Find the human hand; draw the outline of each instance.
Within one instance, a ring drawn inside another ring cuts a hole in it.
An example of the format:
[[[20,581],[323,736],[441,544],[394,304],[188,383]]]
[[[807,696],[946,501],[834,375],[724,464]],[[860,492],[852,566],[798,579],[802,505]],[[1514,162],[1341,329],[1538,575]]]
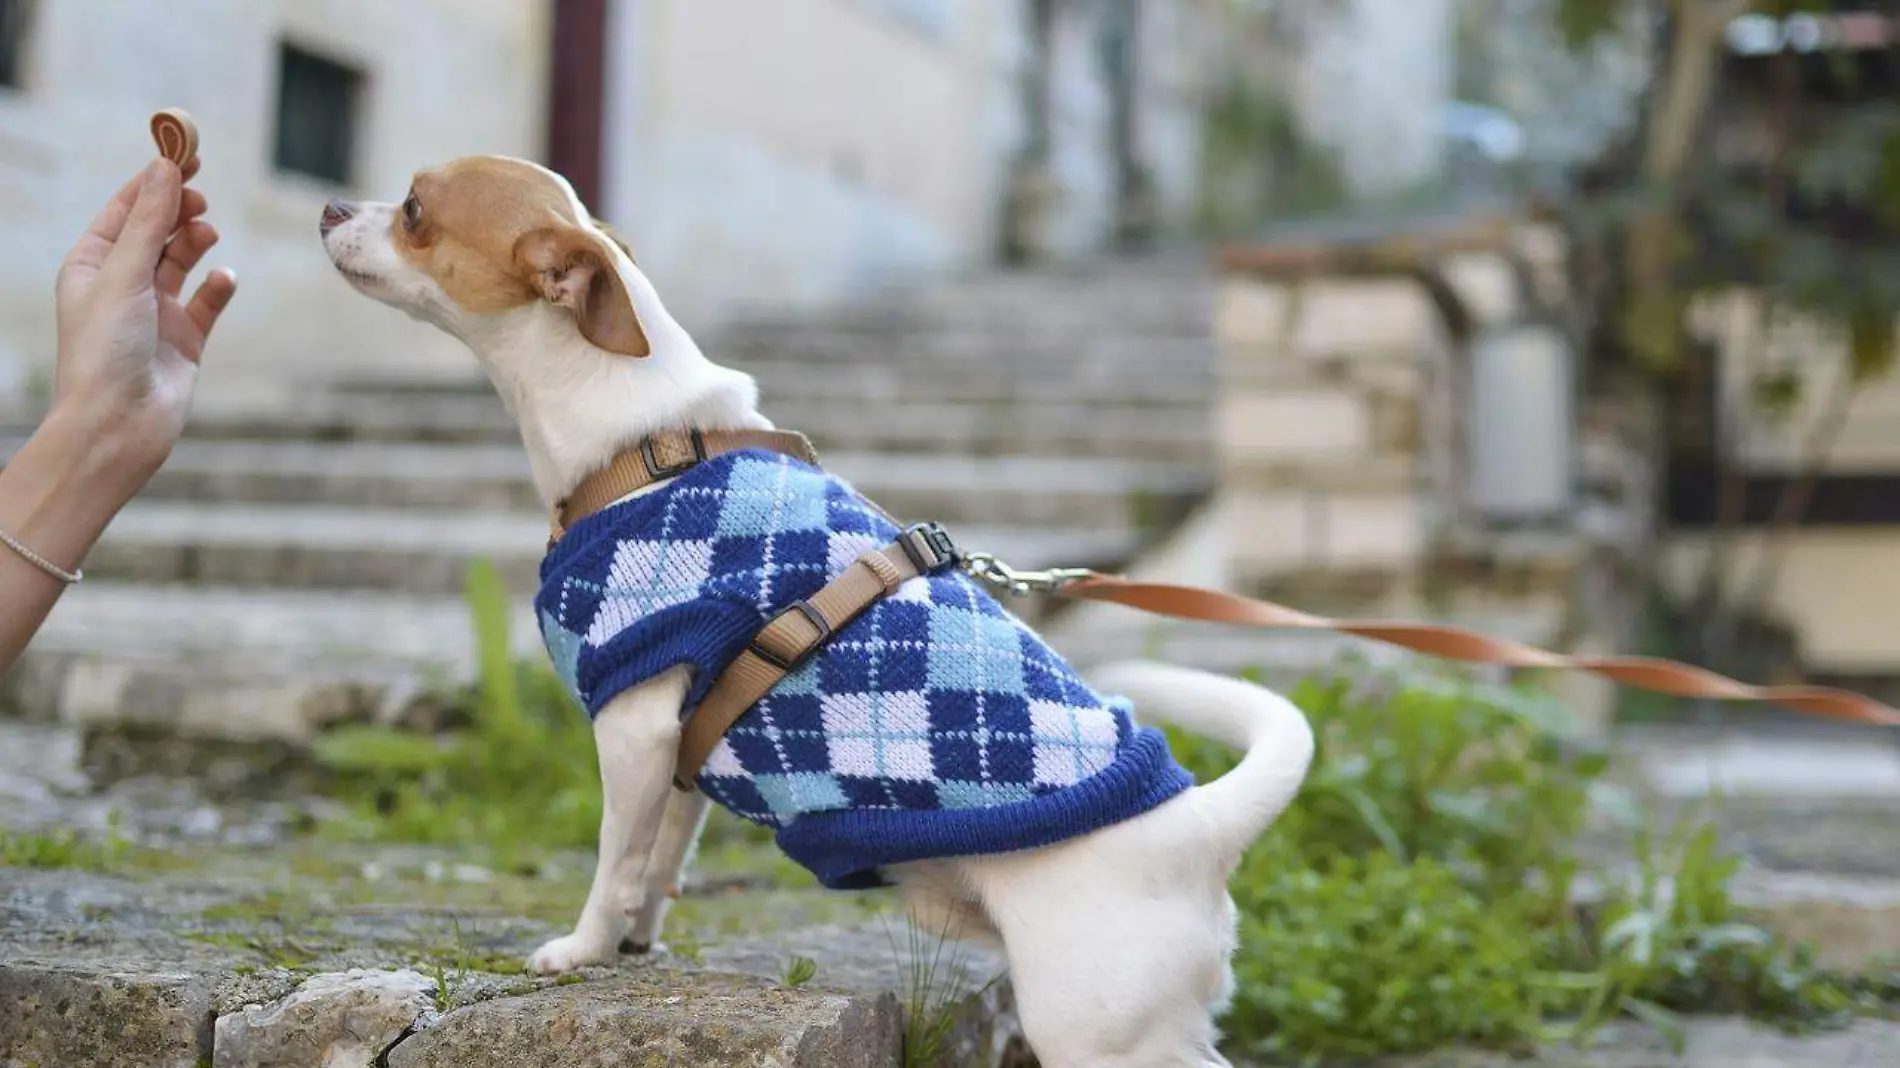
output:
[[[171,162],[158,158],[117,192],[65,258],[56,281],[58,349],[52,412],[87,426],[135,491],[162,464],[183,429],[206,339],[236,291],[236,274],[222,269],[209,275],[187,303],[180,299],[184,281],[220,237],[214,227],[200,218],[208,206],[203,194],[183,184],[199,169],[195,158],[182,171]]]

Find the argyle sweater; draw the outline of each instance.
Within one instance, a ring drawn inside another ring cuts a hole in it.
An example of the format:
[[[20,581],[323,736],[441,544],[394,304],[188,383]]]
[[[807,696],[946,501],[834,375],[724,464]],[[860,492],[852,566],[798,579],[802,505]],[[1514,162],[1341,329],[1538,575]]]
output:
[[[1051,844],[1142,814],[1192,784],[1157,731],[1134,724],[1127,703],[1095,694],[1064,660],[967,576],[955,570],[914,578],[863,612],[742,716],[711,755],[695,782],[709,797],[745,819],[774,828],[781,848],[831,888],[854,889],[884,884],[882,868],[905,861],[1006,852]],[[536,607],[552,662],[591,717],[618,694],[680,664],[694,669],[684,712],[690,716],[718,676],[778,610],[814,594],[867,550],[887,545],[901,532],[842,480],[776,452],[746,449],[701,463],[659,490],[620,502],[573,525],[543,561]]]

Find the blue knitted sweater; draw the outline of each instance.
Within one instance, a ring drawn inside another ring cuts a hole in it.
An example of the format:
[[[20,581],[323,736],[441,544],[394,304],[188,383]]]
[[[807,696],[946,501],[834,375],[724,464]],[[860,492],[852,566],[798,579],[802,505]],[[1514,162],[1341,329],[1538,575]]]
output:
[[[966,575],[953,571],[913,579],[865,611],[742,716],[707,760],[696,785],[740,817],[773,827],[782,848],[828,886],[850,890],[883,884],[881,868],[904,861],[1005,852],[1049,844],[1135,817],[1191,785],[1157,731],[1136,726],[1125,703],[1099,697],[1062,659]],[[867,550],[889,544],[900,531],[842,480],[786,456],[750,449],[703,462],[659,490],[617,504],[573,525],[545,558],[536,608],[555,668],[592,716],[617,694],[680,664],[695,669],[685,711],[693,711],[718,676],[777,610],[815,593]]]

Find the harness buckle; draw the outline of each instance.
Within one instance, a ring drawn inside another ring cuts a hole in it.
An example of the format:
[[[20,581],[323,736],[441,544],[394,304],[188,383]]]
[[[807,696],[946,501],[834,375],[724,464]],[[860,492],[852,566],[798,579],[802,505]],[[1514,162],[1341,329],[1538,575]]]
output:
[[[699,428],[689,430],[689,438],[693,448],[693,457],[677,464],[661,466],[654,452],[652,435],[645,437],[641,440],[638,451],[651,479],[657,482],[680,474],[706,461],[708,456],[703,436]]]
[[[899,545],[920,574],[933,574],[959,564],[962,555],[946,529],[933,521],[913,525],[898,538]]]
[[[789,674],[803,666],[832,636],[832,627],[818,610],[807,601],[801,600],[792,603],[774,615],[753,639],[748,648],[753,654],[779,670]],[[762,645],[765,633],[779,620],[794,612],[802,614],[818,633],[806,648],[793,657],[786,658]]]

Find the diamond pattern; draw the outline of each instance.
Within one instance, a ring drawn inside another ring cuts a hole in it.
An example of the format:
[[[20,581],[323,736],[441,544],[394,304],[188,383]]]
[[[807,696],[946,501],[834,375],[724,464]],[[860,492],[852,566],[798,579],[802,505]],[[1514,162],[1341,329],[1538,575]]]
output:
[[[1083,783],[1117,763],[1136,733],[1126,706],[1105,702],[1052,650],[968,577],[953,572],[913,580],[866,611],[736,723],[702,769],[699,786],[741,817],[782,828],[809,814],[844,811],[970,810],[1024,802]],[[888,543],[898,530],[841,480],[785,457],[745,451],[700,464],[662,490],[625,501],[576,525],[544,564],[540,610],[545,640],[563,677],[592,712],[620,690],[684,662],[697,668],[690,706],[772,612],[814,593],[866,550]]]

